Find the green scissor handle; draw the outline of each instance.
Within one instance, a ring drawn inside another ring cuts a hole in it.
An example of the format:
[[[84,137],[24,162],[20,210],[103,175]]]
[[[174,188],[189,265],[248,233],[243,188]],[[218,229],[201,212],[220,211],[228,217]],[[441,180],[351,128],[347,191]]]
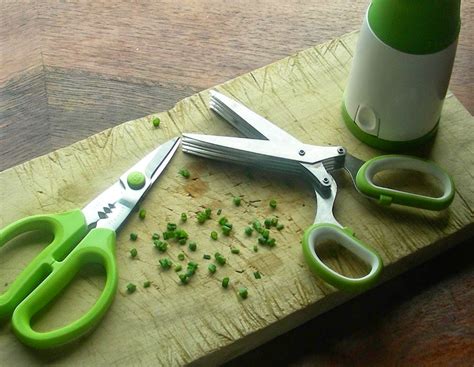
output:
[[[116,292],[118,280],[117,269],[115,258],[115,232],[109,229],[101,228],[92,229],[86,236],[87,230],[85,220],[80,209],[63,214],[32,216],[16,222],[3,229],[0,233],[0,246],[20,234],[31,230],[46,229],[54,234],[53,242],[49,245],[36,257],[10,286],[6,293],[0,296],[0,310],[3,315],[7,315],[13,312],[12,321],[13,330],[20,340],[30,346],[37,348],[48,348],[58,346],[69,342],[81,336],[95,326],[105,313],[111,303]],[[39,332],[32,329],[31,320],[37,313],[48,305],[71,281],[83,266],[90,263],[99,263],[105,268],[106,276],[106,282],[103,292],[92,308],[78,319],[66,326],[48,332]]]
[[[306,229],[303,237],[302,244],[304,256],[312,271],[318,276],[328,283],[339,289],[347,291],[361,291],[369,288],[376,283],[383,267],[383,262],[379,255],[368,246],[356,238],[351,230],[347,228],[343,228],[334,224],[326,223],[316,223]],[[327,266],[320,258],[317,254],[316,249],[320,244],[329,240],[334,241],[345,248],[360,259],[370,266],[370,272],[365,276],[358,278],[350,278],[338,273]]]
[[[358,190],[365,195],[378,200],[381,205],[389,205],[393,203],[408,206],[438,211],[447,208],[453,200],[455,191],[453,181],[447,172],[433,162],[410,156],[393,154],[395,155],[384,155],[373,158],[364,163],[357,173],[355,183]],[[387,169],[406,169],[425,173],[433,176],[439,180],[443,188],[443,194],[438,197],[433,197],[406,192],[376,185],[373,181],[373,178],[377,173]]]

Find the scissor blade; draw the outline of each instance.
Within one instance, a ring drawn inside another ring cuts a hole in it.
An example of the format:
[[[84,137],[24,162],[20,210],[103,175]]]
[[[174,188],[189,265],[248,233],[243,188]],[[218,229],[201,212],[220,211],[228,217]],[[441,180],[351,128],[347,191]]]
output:
[[[105,227],[117,230],[130,213],[137,203],[149,189],[157,179],[170,161],[179,146],[180,138],[174,138],[161,145],[150,153],[129,169],[120,177],[118,181],[111,186],[93,200],[82,210],[89,226]],[[142,187],[133,189],[129,185],[127,181],[130,174],[135,172],[141,174],[144,178]]]
[[[220,115],[230,123],[238,130],[247,137],[258,139],[267,139],[276,142],[283,142],[288,145],[298,145],[302,144],[300,141],[260,115],[249,109],[240,103],[216,91],[211,90],[210,108]]]

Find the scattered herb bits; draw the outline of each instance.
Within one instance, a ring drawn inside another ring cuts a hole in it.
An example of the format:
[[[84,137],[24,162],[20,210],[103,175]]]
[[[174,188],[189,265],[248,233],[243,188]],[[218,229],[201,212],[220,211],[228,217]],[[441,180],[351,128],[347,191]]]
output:
[[[176,266],[175,264],[175,270],[174,268],[175,272],[178,272],[182,270],[182,268],[181,264],[177,264]]]
[[[260,221],[256,220],[252,223],[252,226],[258,233],[261,228],[263,226],[261,225]]]
[[[280,223],[280,224],[277,225],[276,228],[279,232],[280,231],[284,228],[284,225]]]
[[[198,211],[196,215],[197,220],[199,224],[201,224],[205,223],[208,218],[205,212],[201,211]]]
[[[173,231],[166,231],[162,233],[164,241],[165,240],[166,240],[170,239],[175,238],[175,232]]]
[[[250,237],[251,236],[253,232],[253,228],[249,226],[245,228],[245,234]]]
[[[130,233],[130,240],[135,241],[137,240],[138,236],[136,233]]]
[[[241,204],[241,198],[239,197],[234,197],[233,200],[234,205],[236,206],[240,206]]]
[[[232,249],[231,247],[231,253],[234,254],[239,254],[240,252],[241,251],[237,248],[233,247]]]
[[[218,239],[218,235],[216,231],[212,231],[210,235],[210,236],[213,240],[217,240]]]
[[[275,217],[271,219],[271,226],[276,227],[277,227],[278,223],[278,219],[279,218]]]
[[[276,245],[276,241],[275,238],[272,238],[268,239],[266,244],[270,247],[274,247]]]
[[[172,265],[172,264],[171,260],[167,258],[162,258],[164,259],[160,259],[159,262],[160,266],[165,270],[169,269]]]
[[[154,242],[154,246],[161,252],[166,252],[166,251],[168,247],[168,243],[167,242],[159,241],[161,240],[157,240],[155,241]]]
[[[225,236],[229,236],[232,229],[232,225],[228,224],[221,226],[221,229],[223,233]]]
[[[230,281],[229,277],[225,277],[224,279],[223,277],[222,283],[222,287],[224,288],[228,288],[229,282]]]
[[[272,224],[272,220],[269,218],[265,219],[264,222],[265,228],[269,229],[270,228]]]
[[[189,280],[189,277],[185,274],[179,274],[179,278],[182,284],[187,284]]]
[[[139,218],[143,220],[144,218],[145,220],[146,214],[147,213],[145,209],[140,209],[139,214]]]
[[[132,248],[131,250],[130,248],[130,255],[133,259],[134,258],[137,256],[137,252],[136,248]]]
[[[269,205],[272,209],[275,209],[277,207],[277,203],[275,199],[271,199],[273,200],[270,200]]]
[[[173,223],[167,223],[167,231],[175,231],[177,228],[177,224]]]
[[[177,256],[180,261],[183,261],[185,258],[185,254],[183,253],[179,253],[178,256]]]
[[[160,235],[157,233],[153,233],[152,238],[152,240],[158,240],[160,239]]]
[[[203,257],[203,259],[210,260],[211,259],[211,255],[207,254],[204,254]]]
[[[150,287],[151,283],[150,281],[146,281],[143,283],[143,287],[146,288]]]
[[[239,296],[243,299],[246,299],[248,296],[248,292],[247,288],[243,287],[239,288],[238,292]]]
[[[183,223],[187,221],[187,214],[185,213],[181,213],[181,218],[180,216],[182,223],[183,221]]]
[[[154,119],[153,117],[152,124],[155,128],[158,128],[159,127],[161,122],[160,118],[156,117]]]
[[[256,280],[257,279],[261,279],[261,273],[260,275],[259,271],[257,271],[253,273]]]
[[[214,256],[216,261],[217,261],[218,264],[223,265],[226,263],[226,258],[222,256],[219,252],[216,252]]]
[[[127,292],[130,294],[135,292],[136,290],[136,285],[132,283],[128,283],[130,284],[127,284],[126,289],[127,287]]]
[[[269,237],[269,231],[268,229],[264,229],[261,233],[262,237],[264,237],[266,239],[270,238]]]
[[[190,172],[185,168],[181,168],[183,169],[180,169],[178,173],[183,177],[187,179],[188,178],[190,177]]]
[[[213,274],[214,273],[215,273],[217,269],[215,264],[209,264],[208,267],[209,272]]]
[[[189,250],[195,252],[197,248],[197,246],[196,242],[190,242],[188,246]]]

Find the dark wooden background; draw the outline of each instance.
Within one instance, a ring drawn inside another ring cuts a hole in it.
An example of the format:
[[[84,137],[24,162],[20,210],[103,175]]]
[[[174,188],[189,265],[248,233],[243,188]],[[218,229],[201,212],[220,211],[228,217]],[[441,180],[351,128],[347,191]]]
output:
[[[80,4],[38,1],[0,3],[0,171],[126,121],[170,108],[180,99],[306,48],[359,28],[368,0],[302,0],[298,1],[268,0],[169,0],[150,3],[115,2]],[[447,253],[336,309],[331,311],[231,362],[229,366],[254,365],[267,361],[277,365],[351,364],[362,365],[474,365],[474,265],[471,239]],[[474,110],[474,0],[462,2],[462,29],[450,88],[472,114]]]

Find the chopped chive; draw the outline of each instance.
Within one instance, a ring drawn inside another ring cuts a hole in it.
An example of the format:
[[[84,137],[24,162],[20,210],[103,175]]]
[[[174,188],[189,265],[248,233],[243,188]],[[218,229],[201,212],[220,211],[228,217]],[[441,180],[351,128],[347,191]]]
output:
[[[267,241],[268,240],[264,237],[262,236],[258,238],[258,243],[262,245],[265,245]]]
[[[269,231],[270,230],[267,229],[263,230],[261,234],[263,235],[261,236],[267,239],[269,238]]]
[[[276,228],[279,232],[280,231],[284,228],[284,225],[280,223],[280,224],[277,225]]]
[[[231,253],[234,254],[239,254],[240,252],[241,251],[237,248],[233,248],[235,247],[231,248]]]
[[[173,223],[167,223],[167,231],[175,231],[177,228],[177,224]]]
[[[267,245],[270,247],[274,247],[276,245],[276,241],[275,238],[272,238],[267,240]]]
[[[166,240],[170,239],[175,238],[175,232],[173,231],[167,231],[162,233],[164,241],[165,240]]]
[[[218,209],[217,211],[217,215],[221,215],[222,211],[222,209]]]
[[[183,177],[185,178],[189,178],[190,177],[190,173],[189,172],[186,168],[181,168],[183,169],[180,169],[178,173]]]
[[[140,209],[139,214],[139,218],[143,220],[144,218],[145,220],[146,214],[146,210],[144,209]]]
[[[241,202],[241,198],[239,197],[234,197],[233,200],[234,205],[236,206],[240,206]]]
[[[252,227],[258,232],[261,227],[261,225],[260,221],[256,220],[252,223]]]
[[[256,252],[258,252],[258,246],[254,245],[253,247],[253,251]]]
[[[224,288],[228,288],[229,280],[230,280],[229,277],[225,277],[224,279],[223,277],[222,283],[222,287]]]
[[[150,281],[146,281],[143,283],[143,287],[146,288],[150,287],[151,283]]]
[[[138,236],[136,233],[130,233],[130,240],[135,241],[137,240]]]
[[[203,259],[209,260],[210,258],[211,260],[211,255],[205,254],[203,255]]]
[[[131,250],[130,248],[130,255],[133,259],[134,258],[137,256],[137,252],[136,248],[132,248]]]
[[[200,211],[198,212],[197,212],[196,216],[198,223],[203,224],[208,218],[205,212]]]
[[[159,240],[155,240],[157,241],[154,241],[154,246],[161,252],[165,252],[167,250],[168,244],[168,243]]]
[[[210,235],[210,236],[213,240],[217,240],[218,239],[218,235],[216,231],[212,231]]]
[[[277,227],[278,223],[278,219],[279,218],[275,217],[271,219],[271,226],[276,227]]]
[[[224,265],[226,262],[225,256],[224,258],[219,252],[216,252],[214,256],[216,260],[220,265]]]
[[[256,280],[257,279],[261,279],[261,273],[260,275],[259,271],[257,271],[253,273]]]
[[[211,263],[211,264],[208,265],[208,269],[210,273],[215,273],[217,268],[216,269],[216,265]]]
[[[171,260],[170,260],[167,258],[162,258],[164,259],[160,259],[159,262],[160,266],[165,270],[170,268],[172,264]]]
[[[225,236],[229,236],[230,233],[232,229],[232,227],[228,225],[224,225],[222,226],[221,227],[222,231]]]
[[[275,199],[271,199],[273,200],[270,200],[269,205],[272,209],[275,209],[277,207],[277,203]]]
[[[181,220],[182,222],[186,222],[187,220],[187,214],[183,212],[182,214],[181,212]]]
[[[158,240],[160,239],[160,235],[157,233],[153,233],[152,238],[152,240]]]
[[[222,226],[222,225],[226,225],[228,223],[228,219],[226,217],[222,217],[220,218],[218,223]]]
[[[175,264],[175,270],[174,268],[175,272],[178,272],[182,270],[182,268],[181,264],[177,264],[176,266]]]
[[[182,261],[185,259],[185,254],[184,253],[180,253],[179,255],[178,253],[178,258],[181,262]]]
[[[127,292],[130,294],[135,292],[136,290],[136,285],[132,283],[128,283],[126,287],[127,288]]]
[[[194,252],[195,250],[196,252],[197,246],[196,242],[190,242],[188,245],[189,250]]]
[[[248,292],[247,288],[243,287],[241,287],[238,292],[239,296],[243,299],[246,299],[248,296]]]
[[[189,277],[185,274],[179,274],[179,278],[181,282],[181,283],[186,284],[188,283],[189,279]]]
[[[152,123],[155,128],[159,127],[160,125],[160,118],[156,117],[154,119],[153,117]]]
[[[247,236],[251,236],[253,232],[253,229],[249,226],[245,228],[245,233]]]
[[[264,224],[267,229],[271,227],[272,223],[272,220],[269,218],[268,218],[264,220]]]
[[[182,238],[178,240],[178,243],[181,245],[185,245],[187,241],[187,240],[186,238]]]
[[[209,219],[211,218],[212,210],[210,208],[206,208],[204,212],[208,220]]]

